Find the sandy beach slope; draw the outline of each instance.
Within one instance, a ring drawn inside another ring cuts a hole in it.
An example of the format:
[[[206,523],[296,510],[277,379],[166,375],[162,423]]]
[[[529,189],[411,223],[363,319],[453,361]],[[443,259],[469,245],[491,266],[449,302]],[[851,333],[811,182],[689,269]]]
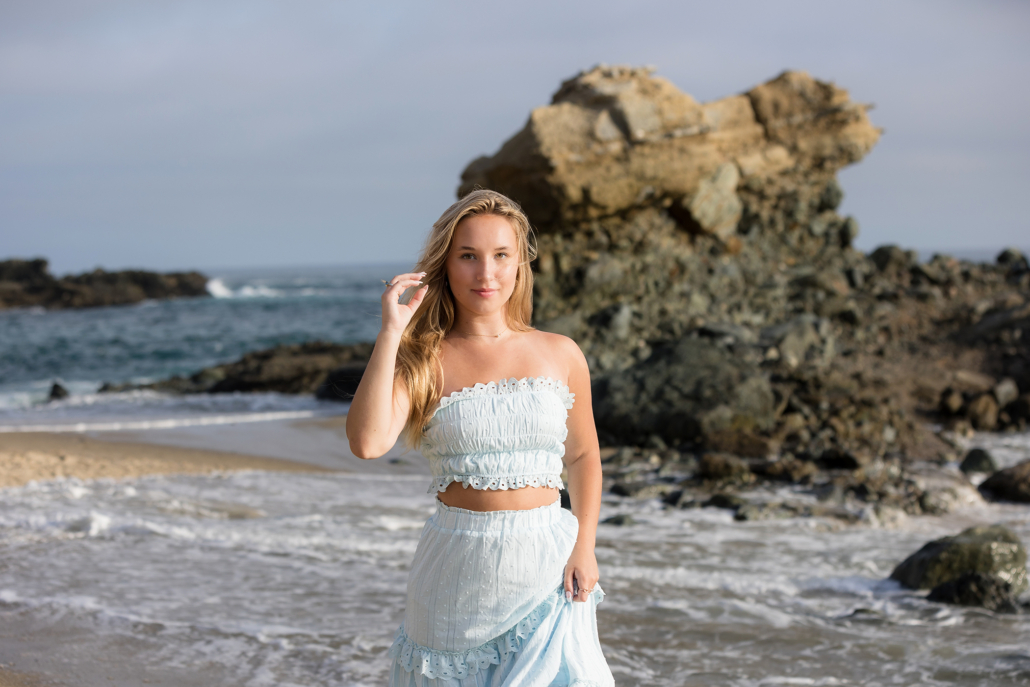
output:
[[[0,435],[0,488],[21,486],[31,481],[70,477],[85,479],[108,478],[128,478],[152,474],[199,474],[231,470],[246,470],[327,471],[327,468],[281,459],[259,457],[227,452],[136,443],[103,441],[77,434],[14,433]]]
[[[76,434],[17,433],[0,435],[0,488],[22,486],[32,481],[71,477],[83,479],[112,478],[128,478],[154,474],[199,474],[235,470],[263,470],[329,472],[328,468],[281,459],[252,456],[236,453],[150,444],[105,441]],[[60,684],[31,673],[20,672],[0,664],[0,687],[37,687]]]

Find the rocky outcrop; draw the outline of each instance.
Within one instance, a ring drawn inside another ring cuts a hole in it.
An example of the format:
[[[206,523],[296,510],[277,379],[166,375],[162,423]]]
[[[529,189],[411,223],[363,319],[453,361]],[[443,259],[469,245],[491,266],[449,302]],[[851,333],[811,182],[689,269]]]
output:
[[[995,472],[998,468],[993,458],[989,452],[981,448],[972,448],[966,455],[959,466],[960,471],[966,474],[981,473],[985,473],[989,474]]]
[[[1026,503],[1030,503],[1030,460],[1026,460],[1012,467],[996,472],[980,485],[980,489],[994,499]]]
[[[834,213],[843,195],[833,176],[837,169],[860,158],[875,144],[880,132],[867,121],[866,107],[849,102],[845,91],[792,71],[749,92],[703,105],[645,69],[598,67],[564,83],[548,106],[534,110],[525,128],[506,143],[495,156],[474,161],[465,171],[459,195],[478,185],[505,192],[523,203],[538,232],[539,253],[535,307],[538,322],[582,340],[597,369],[620,367],[648,339],[676,337],[705,322],[752,327],[784,321],[792,311],[784,284],[768,282],[773,273],[819,281],[810,268],[811,258],[827,251],[835,257],[857,232],[856,223]],[[823,280],[831,291],[849,289],[842,271]],[[787,266],[803,266],[793,276]]]
[[[1011,585],[998,577],[977,572],[968,572],[955,579],[941,584],[933,588],[927,596],[927,600],[957,605],[982,607],[992,611],[1003,613],[1019,613],[1018,601],[1013,594]]]
[[[198,272],[158,273],[136,270],[109,272],[99,269],[86,273],[57,279],[50,274],[47,261],[43,259],[29,260],[9,260],[0,262],[0,310],[15,307],[42,307],[50,309],[80,308],[130,304],[149,299],[207,296],[207,277]]]
[[[851,102],[846,91],[798,72],[788,72],[748,92],[702,105],[648,68],[598,66],[563,83],[548,106],[534,109],[525,127],[502,146],[498,154],[473,161],[464,172],[459,196],[478,185],[498,190],[518,199],[544,236],[563,235],[573,226],[655,208],[658,217],[671,216],[687,231],[727,238],[737,233],[737,223],[747,215],[749,226],[761,205],[770,210],[781,200],[779,192],[812,186],[808,180],[798,185],[798,173],[819,177],[818,198],[792,202],[792,209],[801,209],[797,221],[807,220],[807,205],[818,211],[835,209],[841,194],[827,183],[841,166],[861,159],[878,140],[880,133],[868,120],[865,106]],[[541,241],[549,260],[556,258],[551,241]],[[761,187],[762,203],[752,189]],[[560,278],[565,266],[556,266]]]
[[[372,344],[364,343],[345,345],[321,341],[315,341],[302,344],[284,345],[249,353],[237,361],[204,369],[188,377],[174,377],[147,385],[106,384],[100,389],[103,393],[143,388],[175,393],[277,392],[291,394],[315,394],[319,397],[334,400],[350,400],[372,351]]]
[[[654,434],[673,445],[715,437],[723,430],[746,431],[771,428],[774,423],[775,400],[769,381],[753,366],[710,341],[698,338],[684,338],[677,342],[656,348],[646,361],[601,378],[594,391],[598,398],[595,408],[601,440],[610,443],[624,442],[643,443]]]
[[[957,535],[936,540],[925,545],[896,567],[890,577],[911,589],[931,589],[945,583],[957,580],[967,573],[978,573],[995,577],[1007,583],[1013,593],[1019,594],[1028,589],[1026,550],[1017,536],[1005,526],[971,527]]]
[[[606,464],[607,485],[630,496],[692,490],[704,471],[673,477],[686,456],[732,454],[745,461],[755,484],[787,481],[809,486],[843,509],[939,513],[981,498],[965,477],[939,466],[955,459],[954,446],[936,436],[922,420],[935,419],[959,433],[977,428],[1025,426],[1030,403],[1030,357],[1022,331],[1030,331],[1030,271],[1021,253],[1008,249],[990,266],[939,255],[926,262],[898,246],[882,246],[867,256],[852,247],[859,223],[836,212],[844,195],[835,172],[867,155],[881,135],[861,104],[851,102],[845,90],[799,72],[787,72],[744,93],[702,105],[648,69],[599,66],[568,80],[495,155],[474,160],[463,173],[459,196],[478,185],[499,190],[521,202],[537,229],[539,253],[534,298],[536,325],[575,338],[591,366],[595,416],[603,445],[673,455],[648,472]]]
[[[849,249],[858,224],[834,212],[843,195],[833,175],[840,167],[863,158],[880,136],[868,119],[865,106],[849,101],[846,91],[798,72],[788,72],[741,95],[701,105],[647,69],[600,66],[565,82],[548,106],[534,110],[527,124],[491,158],[479,158],[465,170],[459,195],[476,186],[495,188],[521,201],[538,230],[539,258],[536,264],[535,315],[540,327],[573,336],[585,351],[597,380],[595,413],[609,443],[640,443],[653,434],[668,442],[693,441],[726,449],[718,433],[773,429],[779,410],[768,372],[758,367],[770,357],[788,369],[833,358],[830,320],[808,311],[794,296],[798,291],[838,297],[852,290],[846,274],[868,272],[864,256]],[[748,441],[752,448],[769,443]]]

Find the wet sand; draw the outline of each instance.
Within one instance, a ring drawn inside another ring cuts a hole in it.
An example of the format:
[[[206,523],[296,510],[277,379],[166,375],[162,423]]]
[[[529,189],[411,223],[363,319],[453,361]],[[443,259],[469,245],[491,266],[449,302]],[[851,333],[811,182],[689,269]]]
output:
[[[158,474],[205,474],[215,472],[241,470],[329,471],[327,467],[277,458],[261,457],[238,453],[142,443],[104,440],[77,434],[14,433],[0,435],[0,488],[21,486],[33,481],[71,477],[83,479],[112,478],[116,479]]]
[[[135,442],[109,441],[78,434],[14,433],[0,435],[0,488],[22,486],[30,482],[63,478],[95,479],[102,478],[120,479],[162,474],[197,474],[241,470],[255,470],[329,472],[327,467],[276,458],[254,456],[238,453]],[[0,663],[0,687],[42,687],[67,684],[38,674],[21,672]],[[25,639],[32,635],[33,650],[28,654],[49,653],[44,647],[52,644],[34,632],[20,633],[29,628],[21,628],[15,632]],[[14,638],[0,634],[6,649],[2,658],[26,654],[12,646]]]
[[[378,460],[361,460],[350,451],[346,434],[346,415],[326,417],[297,420],[280,420],[234,425],[182,427],[171,429],[92,433],[86,435],[102,440],[122,443],[129,442],[197,449],[273,458],[314,465],[339,471],[363,474],[411,474],[430,475],[428,465],[419,452],[399,444]],[[0,434],[0,447],[4,438]]]
[[[317,419],[139,432],[67,433],[0,433],[0,489],[22,486],[30,482],[64,478],[93,479],[123,479],[160,474],[203,474],[243,470],[409,474],[430,474],[419,452],[397,446],[381,459],[369,462],[357,458],[348,449],[345,433],[345,415]],[[60,625],[54,626],[25,617],[9,627],[0,628],[0,687],[50,687],[140,684],[139,667],[134,664],[132,647],[125,647],[124,655],[103,660],[75,651],[82,638]],[[150,668],[143,683],[183,685],[181,675],[166,674]],[[196,687],[205,684],[205,676],[198,673]]]
[[[0,667],[0,687],[43,687],[59,684],[43,680],[41,677],[33,674],[17,672]]]

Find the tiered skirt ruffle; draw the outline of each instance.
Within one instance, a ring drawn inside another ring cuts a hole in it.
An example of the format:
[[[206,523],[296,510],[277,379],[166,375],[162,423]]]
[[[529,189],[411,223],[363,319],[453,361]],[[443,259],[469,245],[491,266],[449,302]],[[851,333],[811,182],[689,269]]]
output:
[[[578,524],[572,515],[555,504],[527,511],[472,512],[440,505],[423,530],[409,582],[405,619],[389,652],[392,659],[390,682],[391,687],[550,687],[555,686],[606,687],[615,684],[598,642],[595,609],[604,596],[598,586],[585,603],[566,601],[562,582],[564,566],[575,542]]]

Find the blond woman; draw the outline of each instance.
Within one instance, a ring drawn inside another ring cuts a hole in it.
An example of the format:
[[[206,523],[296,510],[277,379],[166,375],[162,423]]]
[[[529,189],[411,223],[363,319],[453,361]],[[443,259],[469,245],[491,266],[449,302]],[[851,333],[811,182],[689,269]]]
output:
[[[613,685],[613,680],[598,643],[594,609],[601,600],[594,546],[601,488],[599,449],[592,416],[588,367],[577,345],[566,337],[537,331],[530,326],[533,288],[531,230],[527,218],[513,201],[494,191],[476,190],[447,209],[434,225],[414,273],[397,275],[388,284],[382,299],[382,329],[348,415],[347,432],[353,453],[368,460],[385,454],[401,435],[427,457],[434,477],[429,491],[437,494],[436,512],[424,526],[409,579],[404,621],[390,649],[392,687],[472,686]],[[559,507],[563,459],[572,512]]]

